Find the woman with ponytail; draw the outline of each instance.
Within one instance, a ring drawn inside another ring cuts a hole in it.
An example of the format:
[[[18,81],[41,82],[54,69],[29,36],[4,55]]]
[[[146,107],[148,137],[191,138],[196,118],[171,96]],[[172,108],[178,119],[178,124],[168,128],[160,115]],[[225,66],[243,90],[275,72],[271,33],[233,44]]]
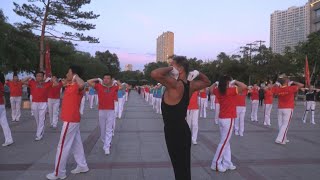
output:
[[[224,75],[219,80],[218,92],[217,90],[216,97],[218,100],[220,105],[219,120],[218,122],[220,131],[220,142],[217,149],[212,162],[211,169],[216,171],[223,172],[227,170],[234,170],[237,168],[233,164],[231,160],[231,152],[230,143],[229,143],[232,133],[235,119],[237,115],[236,112],[236,98],[237,94],[242,92],[242,90],[248,88],[244,83],[234,80],[229,76]]]

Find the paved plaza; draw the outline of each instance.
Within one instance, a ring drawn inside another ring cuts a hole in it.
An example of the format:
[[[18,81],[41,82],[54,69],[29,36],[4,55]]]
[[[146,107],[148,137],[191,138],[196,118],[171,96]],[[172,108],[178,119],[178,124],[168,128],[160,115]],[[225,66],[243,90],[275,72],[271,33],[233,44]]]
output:
[[[213,123],[213,110],[207,110],[208,118],[199,118],[199,128],[198,145],[193,145],[191,150],[192,168],[192,180],[199,180],[219,179],[230,180],[320,180],[320,105],[317,106],[316,115],[316,125],[302,123],[301,118],[304,112],[303,102],[297,102],[288,133],[289,144],[283,146],[274,143],[277,133],[277,108],[274,104],[271,117],[272,127],[265,127],[262,120],[263,108],[259,108],[259,123],[249,122],[250,106],[247,107],[244,137],[232,136],[231,143],[232,159],[238,170],[219,173],[210,170],[211,161],[219,141],[219,133],[218,126]],[[84,174],[73,175],[69,173],[76,165],[71,155],[67,168],[69,180],[173,180],[174,176],[164,138],[162,116],[156,113],[134,90],[129,96],[129,100],[125,106],[123,118],[117,121],[115,134],[109,156],[104,155],[98,124],[98,108],[90,109],[87,100],[85,111],[81,121],[81,134],[90,171]],[[47,118],[44,139],[39,142],[34,141],[35,135],[35,121],[29,110],[23,110],[21,121],[17,123],[11,122],[11,110],[7,108],[7,115],[15,143],[9,147],[0,147],[0,180],[40,180],[45,179],[46,174],[54,171],[54,161],[62,123],[60,121],[57,130],[50,129]],[[2,130],[0,130],[0,141],[4,142]]]

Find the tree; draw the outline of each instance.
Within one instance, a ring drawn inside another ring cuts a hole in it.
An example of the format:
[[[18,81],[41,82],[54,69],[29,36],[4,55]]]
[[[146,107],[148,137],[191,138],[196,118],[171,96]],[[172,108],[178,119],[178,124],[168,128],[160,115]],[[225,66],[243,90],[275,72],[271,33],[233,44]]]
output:
[[[142,72],[138,70],[134,71],[124,71],[120,72],[116,78],[120,80],[121,82],[125,82],[126,83],[134,86],[137,85],[144,85],[140,81],[144,79],[144,76]]]
[[[103,52],[97,51],[95,54],[95,59],[103,64],[107,67],[107,72],[108,72],[115,76],[120,72],[120,63],[118,57],[115,53],[112,53],[107,50],[108,51]]]
[[[96,19],[100,16],[95,14],[91,11],[87,12],[83,11],[80,11],[80,9],[83,5],[90,4],[91,0],[28,0],[28,3],[23,3],[22,6],[14,2],[14,12],[18,15],[26,18],[29,22],[24,22],[16,24],[19,29],[23,30],[36,31],[40,31],[40,53],[39,70],[44,71],[44,59],[45,51],[44,42],[46,37],[48,37],[62,40],[83,41],[87,41],[93,43],[97,43],[99,42],[97,38],[89,36],[85,36],[83,33],[75,32],[61,32],[56,29],[57,25],[58,27],[65,26],[73,29],[77,31],[85,31],[95,29],[95,24],[88,23],[84,20]]]
[[[30,72],[35,69],[34,65],[36,64],[36,58],[38,58],[38,52],[39,52],[37,43],[37,39],[31,32],[25,31],[20,31],[16,28],[10,24],[6,22],[6,18],[1,9],[0,12],[0,63],[0,70],[6,73],[10,71],[22,71],[22,70]]]

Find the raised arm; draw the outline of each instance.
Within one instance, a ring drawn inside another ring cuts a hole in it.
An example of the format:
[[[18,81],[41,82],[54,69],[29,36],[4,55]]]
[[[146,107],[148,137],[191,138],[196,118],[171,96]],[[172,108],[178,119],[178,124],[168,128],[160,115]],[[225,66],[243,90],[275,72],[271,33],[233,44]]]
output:
[[[208,78],[207,76],[200,72],[199,73],[198,80],[195,80],[191,81],[190,86],[191,93],[194,93],[192,92],[197,91],[205,88],[210,86],[211,82]]]
[[[94,87],[97,81],[99,81],[99,78],[95,78],[87,80],[88,85],[92,87]]]
[[[79,91],[82,91],[83,90],[85,86],[85,82],[77,75],[76,74],[73,78],[73,81],[77,83],[79,86]]]
[[[177,80],[170,76],[169,77],[169,73],[173,70],[173,67],[169,66],[171,67],[165,67],[156,69],[151,72],[151,77],[158,82],[159,82],[165,86],[169,88],[175,88],[177,84]]]
[[[247,85],[242,82],[235,80],[234,84],[237,85],[238,89],[238,92],[241,93],[242,93],[243,90],[247,89]]]

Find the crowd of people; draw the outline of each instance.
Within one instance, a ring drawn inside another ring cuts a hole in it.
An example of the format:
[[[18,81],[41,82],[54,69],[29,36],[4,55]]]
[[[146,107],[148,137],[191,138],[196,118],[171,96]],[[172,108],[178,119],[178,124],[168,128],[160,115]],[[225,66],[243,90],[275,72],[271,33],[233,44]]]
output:
[[[306,94],[306,109],[301,121],[306,122],[308,112],[311,111],[311,123],[315,124],[314,116],[316,95],[320,91],[312,86],[306,87],[302,84],[291,80],[284,74],[280,75],[275,83],[269,82],[260,86],[256,84],[249,86],[226,75],[220,77],[218,81],[211,83],[206,75],[196,70],[189,72],[189,65],[187,59],[182,56],[175,56],[170,59],[170,66],[157,69],[151,72],[151,77],[157,81],[157,85],[147,85],[136,87],[137,91],[152,108],[157,113],[163,116],[165,139],[169,154],[177,180],[186,180],[191,179],[191,167],[190,158],[191,144],[197,145],[198,125],[199,117],[207,118],[207,109],[213,110],[215,114],[212,122],[220,127],[220,141],[212,160],[211,169],[216,171],[223,172],[236,169],[236,166],[232,163],[231,156],[230,140],[233,133],[237,136],[244,136],[244,128],[247,98],[250,94],[251,110],[250,121],[258,122],[258,112],[259,104],[263,103],[264,113],[263,125],[272,126],[270,117],[274,98],[278,97],[278,123],[279,131],[275,143],[282,145],[288,144],[287,134],[295,103],[295,95],[300,90]],[[4,135],[5,141],[1,146],[10,146],[13,142],[11,132],[7,120],[3,98],[4,86],[8,86],[10,90],[11,115],[13,122],[20,122],[21,116],[22,86],[30,87],[31,112],[36,122],[36,130],[35,141],[43,140],[46,114],[49,114],[51,128],[56,129],[59,117],[63,122],[56,154],[54,172],[47,175],[47,179],[66,179],[66,166],[68,155],[72,153],[78,166],[70,172],[75,174],[89,171],[84,152],[80,132],[80,119],[84,112],[84,103],[88,100],[90,109],[98,105],[98,115],[103,151],[108,156],[111,152],[111,145],[115,130],[116,119],[122,119],[124,105],[129,95],[129,85],[115,80],[112,74],[106,73],[102,78],[95,78],[85,81],[81,79],[82,71],[79,66],[70,66],[65,78],[59,79],[54,76],[46,79],[43,72],[37,72],[35,79],[28,77],[21,80],[14,74],[12,80],[0,79],[0,120]]]

